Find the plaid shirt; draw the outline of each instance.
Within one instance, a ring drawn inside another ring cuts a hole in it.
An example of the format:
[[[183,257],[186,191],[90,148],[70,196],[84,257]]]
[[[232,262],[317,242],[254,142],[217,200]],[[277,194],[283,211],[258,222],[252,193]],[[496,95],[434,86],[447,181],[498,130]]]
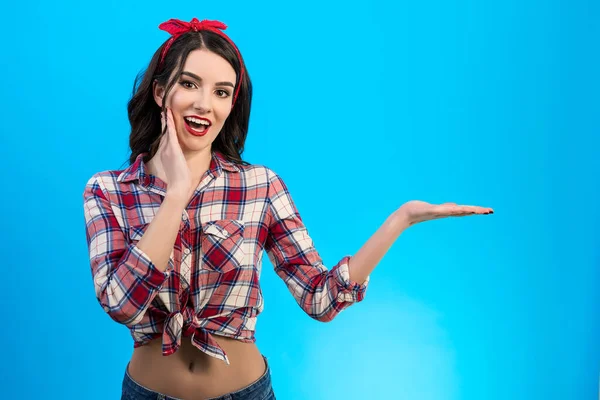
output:
[[[126,170],[99,172],[89,180],[84,191],[85,222],[93,282],[99,303],[112,319],[129,327],[136,348],[162,335],[162,353],[167,356],[177,351],[183,337],[191,337],[192,344],[205,353],[229,363],[227,356],[212,336],[219,335],[253,343],[257,315],[263,310],[263,300],[259,283],[264,249],[267,253],[277,273],[302,309],[310,316],[320,321],[329,321],[348,306],[363,299],[368,281],[361,284],[350,282],[347,255],[329,271],[324,265],[281,178],[268,168],[254,165],[244,166],[229,162],[220,154],[214,151],[210,166],[181,217],[180,228],[165,273],[157,269],[150,258],[136,245],[157,212],[166,193],[166,183],[147,172],[141,155]]]

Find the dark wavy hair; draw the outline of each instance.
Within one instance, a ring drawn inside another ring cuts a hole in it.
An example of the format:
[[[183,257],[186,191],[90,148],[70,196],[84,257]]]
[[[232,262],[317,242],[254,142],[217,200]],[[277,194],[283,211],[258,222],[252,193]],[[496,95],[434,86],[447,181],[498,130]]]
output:
[[[237,99],[220,133],[212,144],[212,150],[220,152],[230,161],[239,164],[245,165],[249,164],[241,159],[247,134],[250,115],[252,92],[252,85],[243,59],[239,59],[234,49],[230,43],[218,34],[204,30],[196,32],[190,32],[182,35],[175,40],[166,55],[163,64],[159,66],[160,56],[166,42],[155,52],[146,70],[139,73],[134,82],[132,96],[128,103],[128,115],[131,127],[129,142],[131,153],[128,163],[132,164],[140,154],[147,153],[144,159],[145,163],[156,154],[161,135],[161,114],[166,112],[165,102],[170,91],[179,79],[188,56],[191,51],[203,49],[213,52],[227,60],[233,68],[237,76],[237,85],[241,85]],[[165,89],[161,108],[156,104],[153,94],[153,85],[155,81]],[[241,66],[245,66],[243,79],[239,82]]]

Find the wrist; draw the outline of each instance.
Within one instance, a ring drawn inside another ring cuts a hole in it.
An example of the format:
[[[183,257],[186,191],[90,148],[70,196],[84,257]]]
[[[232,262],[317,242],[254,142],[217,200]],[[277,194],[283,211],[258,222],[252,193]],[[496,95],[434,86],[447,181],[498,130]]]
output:
[[[173,208],[178,209],[182,211],[186,208],[190,198],[185,198],[187,197],[178,193],[168,192],[167,193],[164,200],[162,204],[169,208]]]

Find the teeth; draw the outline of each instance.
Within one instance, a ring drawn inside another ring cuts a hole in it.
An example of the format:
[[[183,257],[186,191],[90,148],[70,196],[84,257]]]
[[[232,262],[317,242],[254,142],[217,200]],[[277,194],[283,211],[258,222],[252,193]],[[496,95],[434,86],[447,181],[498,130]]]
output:
[[[198,118],[190,117],[186,117],[185,119],[192,122],[199,124],[206,125],[204,126],[209,126],[210,124],[208,121],[199,119]]]

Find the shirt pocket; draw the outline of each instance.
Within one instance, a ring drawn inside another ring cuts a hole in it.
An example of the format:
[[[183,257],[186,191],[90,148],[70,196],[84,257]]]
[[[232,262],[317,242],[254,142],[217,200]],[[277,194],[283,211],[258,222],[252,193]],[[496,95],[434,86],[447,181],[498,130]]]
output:
[[[214,220],[206,223],[202,225],[201,245],[203,268],[221,273],[225,273],[244,266],[247,262],[247,242],[244,235],[245,227],[244,222],[239,220]]]

